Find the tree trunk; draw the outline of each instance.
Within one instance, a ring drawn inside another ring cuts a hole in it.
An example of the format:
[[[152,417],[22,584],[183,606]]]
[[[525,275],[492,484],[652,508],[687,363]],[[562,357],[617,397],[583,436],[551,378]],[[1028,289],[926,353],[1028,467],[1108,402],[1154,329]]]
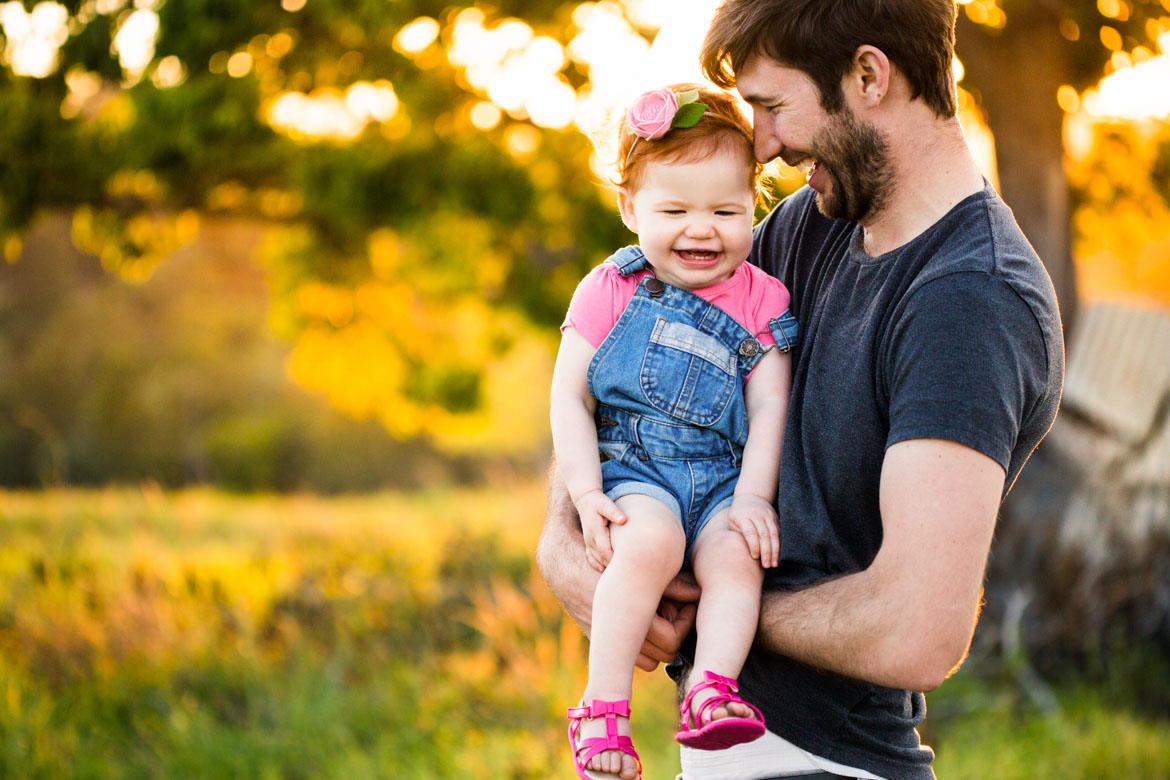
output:
[[[959,13],[958,54],[966,70],[965,85],[978,96],[995,139],[1001,196],[1012,209],[1020,225],[1048,269],[1057,294],[1066,333],[1071,330],[1076,311],[1076,287],[1071,255],[1069,187],[1063,165],[1063,112],[1055,97],[1069,70],[1067,50],[1059,32],[1057,15],[1040,7],[1017,7],[1002,30],[994,30],[972,23]]]

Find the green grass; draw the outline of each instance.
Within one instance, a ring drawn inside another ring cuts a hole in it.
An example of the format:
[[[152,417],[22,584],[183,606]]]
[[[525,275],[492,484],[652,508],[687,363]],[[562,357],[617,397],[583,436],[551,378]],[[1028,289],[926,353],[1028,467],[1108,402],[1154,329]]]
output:
[[[1016,691],[1010,689],[986,690],[976,698],[982,705],[940,719],[933,741],[937,754],[935,769],[938,776],[949,780],[984,778],[1031,780],[1139,778],[1170,778],[1170,721],[1143,716],[1113,700],[1108,692],[1092,687],[1078,686],[1057,692],[1058,707],[1047,713],[1025,707]],[[962,695],[949,694],[945,684],[934,698],[928,697],[927,734],[935,730],[930,710],[932,700],[937,710],[962,701]]]
[[[0,494],[0,778],[47,778],[573,778],[564,733],[564,708],[576,702],[585,678],[586,644],[533,570],[532,554],[543,511],[543,490],[534,483],[487,490],[456,490],[359,498],[241,497],[206,491],[166,494],[151,489]],[[1166,723],[1119,705],[1115,692],[1086,686],[1058,692],[1060,707],[1050,715],[1029,711],[1013,690],[963,672],[930,697],[923,738],[937,749],[940,778],[1170,777],[1170,731]],[[649,780],[672,779],[679,766],[672,738],[676,711],[671,683],[661,672],[635,676],[635,734]]]

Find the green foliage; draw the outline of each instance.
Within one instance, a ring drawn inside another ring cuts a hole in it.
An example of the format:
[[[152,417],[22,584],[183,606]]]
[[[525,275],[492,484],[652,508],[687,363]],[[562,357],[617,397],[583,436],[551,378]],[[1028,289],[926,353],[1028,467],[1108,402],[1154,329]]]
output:
[[[589,142],[579,134],[537,129],[523,119],[506,118],[492,130],[476,129],[467,118],[476,96],[457,69],[436,53],[417,63],[393,48],[394,37],[404,24],[425,14],[448,26],[460,8],[446,3],[316,0],[294,13],[259,0],[200,0],[162,3],[158,9],[159,32],[152,65],[130,86],[109,46],[120,17],[68,5],[73,18],[56,73],[40,80],[0,71],[0,244],[9,260],[39,215],[74,209],[82,227],[74,237],[82,249],[101,256],[104,268],[141,282],[185,240],[174,222],[187,212],[261,219],[280,235],[298,234],[300,241],[275,245],[264,257],[273,278],[278,326],[285,337],[298,343],[318,322],[295,312],[301,290],[326,283],[354,295],[376,278],[368,252],[372,234],[383,229],[401,237],[401,255],[390,265],[420,291],[413,303],[420,316],[437,320],[457,307],[454,297],[475,295],[491,304],[482,313],[487,345],[510,340],[514,349],[548,349],[574,280],[626,239],[613,207],[599,198],[588,168]],[[369,394],[451,420],[443,425],[387,425],[400,439],[473,428],[497,413],[482,390],[491,355],[462,362],[455,385],[439,379],[453,371],[438,364],[441,355],[386,331],[381,342],[395,353],[406,373],[394,387],[368,388]],[[389,80],[402,106],[391,120],[372,123],[354,140],[320,139],[281,133],[266,121],[273,102],[285,93],[342,95],[355,82]],[[488,19],[521,14],[537,31],[564,39],[571,7],[548,1],[504,3]],[[185,74],[180,85],[161,88],[152,80],[160,61],[176,57]],[[338,369],[310,385],[326,391],[361,385],[362,376]],[[516,334],[516,318],[549,327],[547,339]],[[226,72],[232,55],[251,57],[248,74]],[[114,394],[108,402],[115,418],[135,404]],[[109,368],[119,382],[141,383],[145,378]],[[508,133],[527,131],[525,150],[518,152]],[[157,467],[171,479],[185,467],[174,463]],[[569,80],[584,85],[585,74],[570,63]],[[218,443],[217,463],[234,460]]]
[[[284,374],[283,363],[291,347],[270,335],[266,320],[267,297],[262,270],[243,260],[231,245],[259,229],[244,222],[226,230],[222,243],[203,242],[200,255],[171,260],[145,284],[130,286],[103,272],[97,262],[68,246],[69,223],[60,217],[43,223],[29,243],[29,255],[19,264],[0,263],[0,458],[0,482],[8,485],[91,484],[153,480],[168,486],[211,480],[236,490],[317,490],[336,492],[425,483],[452,474],[458,463],[447,466],[424,443],[397,443],[375,421],[356,422],[331,409],[322,399],[308,397]]]

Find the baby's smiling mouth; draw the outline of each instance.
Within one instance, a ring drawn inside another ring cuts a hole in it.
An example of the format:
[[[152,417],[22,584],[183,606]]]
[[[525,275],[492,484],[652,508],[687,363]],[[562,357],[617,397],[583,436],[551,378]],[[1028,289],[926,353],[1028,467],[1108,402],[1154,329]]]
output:
[[[675,251],[684,262],[690,262],[698,264],[709,263],[717,259],[721,253],[710,250],[694,250],[680,249]]]

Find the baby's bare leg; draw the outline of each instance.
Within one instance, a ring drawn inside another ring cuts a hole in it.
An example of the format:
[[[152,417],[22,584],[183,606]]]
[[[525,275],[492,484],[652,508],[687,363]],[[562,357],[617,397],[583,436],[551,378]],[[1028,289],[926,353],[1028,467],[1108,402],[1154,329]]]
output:
[[[752,558],[742,534],[729,525],[727,510],[714,515],[701,532],[692,551],[692,564],[702,592],[697,615],[697,641],[694,665],[686,688],[703,679],[704,670],[727,677],[737,678],[743,666],[755,635],[759,615],[763,570],[758,560]],[[743,705],[733,704],[716,709],[710,719],[719,719],[731,715],[737,717],[751,717],[751,711]],[[698,712],[701,704],[716,692],[709,689],[698,691],[692,702],[692,712]]]
[[[592,700],[619,701],[631,698],[634,665],[666,585],[677,575],[682,563],[685,546],[685,536],[679,520],[671,510],[659,501],[644,495],[626,495],[616,501],[629,518],[627,524],[610,527],[614,553],[613,558],[601,576],[594,596],[589,658],[589,680],[583,697],[587,703]],[[589,762],[589,769],[633,778],[636,768],[633,758],[618,751],[604,751]],[[605,736],[604,718],[583,721],[580,738]],[[626,719],[618,718],[619,733],[628,736],[631,730]]]

